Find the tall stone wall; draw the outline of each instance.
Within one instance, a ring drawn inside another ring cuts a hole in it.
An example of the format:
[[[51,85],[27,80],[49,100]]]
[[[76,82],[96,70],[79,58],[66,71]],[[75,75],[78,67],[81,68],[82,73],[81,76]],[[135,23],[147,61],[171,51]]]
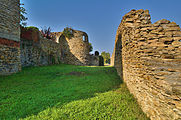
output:
[[[20,20],[20,13],[19,11],[20,7],[19,0],[0,0],[0,21],[1,19],[0,26],[0,75],[4,75],[14,73],[21,70],[20,57],[20,28],[19,24]]]
[[[89,48],[88,35],[84,32],[76,30],[72,30],[72,37],[70,38],[68,38],[63,35],[62,34],[59,38],[59,42],[61,46],[62,52],[61,50],[62,54],[62,55],[64,63],[76,65],[89,65],[90,56],[89,53]]]
[[[116,67],[119,74],[124,80],[128,87],[130,91],[135,97],[145,113],[153,120],[172,120],[181,119],[181,34],[180,27],[175,23],[164,19],[157,22],[151,25],[149,10],[133,10],[126,14],[123,18],[119,26],[116,37],[116,41],[114,51],[112,58],[112,63]]]

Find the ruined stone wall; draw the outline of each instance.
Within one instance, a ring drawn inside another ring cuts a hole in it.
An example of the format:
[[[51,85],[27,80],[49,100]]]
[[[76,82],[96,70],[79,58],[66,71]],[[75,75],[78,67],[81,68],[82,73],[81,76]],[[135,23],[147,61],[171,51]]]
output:
[[[52,32],[51,35],[53,38],[55,42],[59,43],[59,40],[60,36],[64,33],[62,32]]]
[[[130,91],[135,97],[143,110],[152,120],[162,119],[167,120],[181,119],[181,34],[180,27],[175,23],[164,19],[157,22],[151,25],[149,10],[133,10],[125,15],[122,20],[117,32],[116,39],[115,47],[113,56],[112,61],[118,72],[124,80],[128,87]]]
[[[90,64],[88,65],[93,66],[99,66],[99,56],[90,55]]]
[[[59,42],[61,46],[62,51],[61,52],[63,59],[64,63],[68,64],[79,65],[89,65],[89,61],[90,57],[89,52],[89,47],[88,36],[85,32],[74,30],[72,32],[73,36],[70,38],[68,38],[63,35],[60,36],[59,41]]]
[[[23,67],[30,66],[40,66],[44,65],[57,64],[61,63],[61,49],[59,43],[57,43],[53,41],[42,37],[39,31],[35,31],[27,30],[22,29],[21,34],[21,63]]]
[[[52,64],[56,63],[57,64],[61,62],[70,64],[79,65],[91,65],[90,60],[91,61],[89,53],[89,48],[88,35],[84,32],[73,30],[73,37],[69,39],[65,37],[64,38],[59,40],[59,38],[62,38],[62,32],[58,32],[52,33],[53,38],[52,41],[41,37],[40,33],[38,32],[26,31],[22,31],[21,34],[21,44],[20,41],[20,1],[18,0],[1,0],[0,3],[0,21],[1,19],[0,28],[0,75],[4,75],[13,73],[17,72],[21,70],[21,63],[23,67],[26,66],[35,66]],[[21,51],[20,49],[21,46]]]
[[[57,32],[51,33],[53,40],[48,40],[50,39],[43,38],[39,31],[32,31],[30,28],[29,30],[22,28],[21,31],[21,62],[23,67],[30,66],[36,66],[54,64],[64,63],[68,64],[79,65],[84,65],[99,66],[99,60],[100,60],[99,56],[91,56],[89,53],[89,46],[88,37],[86,33],[81,31],[73,30],[73,35],[71,38],[67,38],[61,33],[63,32]]]
[[[38,44],[36,45],[34,44],[37,44],[32,41],[34,40],[29,41],[31,40],[21,39],[21,61],[22,67],[33,66],[48,65],[48,54],[47,54],[38,47],[37,48]]]
[[[0,75],[4,75],[13,73],[17,72],[21,70],[20,57],[20,28],[19,24],[20,20],[20,15],[19,8],[20,10],[19,4],[19,0],[1,0],[0,3],[0,21],[1,19],[0,26]]]
[[[102,56],[96,55],[90,55],[89,64],[89,66],[104,66],[104,58]]]

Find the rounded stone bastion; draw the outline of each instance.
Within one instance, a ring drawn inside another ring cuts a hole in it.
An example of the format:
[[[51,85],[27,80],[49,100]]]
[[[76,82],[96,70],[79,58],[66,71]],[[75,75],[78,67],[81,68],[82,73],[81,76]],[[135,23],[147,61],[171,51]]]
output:
[[[59,42],[61,46],[62,61],[67,64],[80,65],[87,65],[91,64],[89,62],[90,57],[89,52],[89,44],[88,37],[87,33],[81,31],[70,29],[71,36],[66,36],[66,35],[62,33],[59,37]]]

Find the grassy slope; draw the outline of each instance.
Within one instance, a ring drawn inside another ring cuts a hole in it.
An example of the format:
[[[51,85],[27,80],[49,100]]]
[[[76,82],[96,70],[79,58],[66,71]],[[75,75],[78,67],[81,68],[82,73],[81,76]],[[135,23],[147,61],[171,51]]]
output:
[[[137,104],[133,97],[129,92],[124,84],[121,83],[121,81],[117,75],[115,69],[110,67],[86,67],[67,65],[62,65],[31,68],[25,68],[22,72],[9,76],[4,77],[0,76],[0,119],[17,119],[21,118],[38,120],[37,119],[43,120],[42,119],[50,120],[48,119],[60,119],[64,120],[71,119],[79,120],[98,119],[103,119],[110,120],[108,119],[122,120],[147,119]],[[82,72],[82,75],[68,74],[73,71]]]

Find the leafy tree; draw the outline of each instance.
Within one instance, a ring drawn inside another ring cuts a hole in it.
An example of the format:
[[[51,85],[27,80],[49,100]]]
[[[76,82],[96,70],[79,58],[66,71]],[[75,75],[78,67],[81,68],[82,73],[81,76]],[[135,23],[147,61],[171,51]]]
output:
[[[106,63],[110,64],[110,53],[109,52],[105,52],[105,51],[101,53],[101,55],[104,59],[104,63]]]
[[[95,51],[95,56],[99,56],[99,52],[97,51]]]
[[[64,28],[63,33],[64,36],[70,39],[72,36],[73,38],[73,29],[69,27],[65,27],[67,28]]]
[[[92,44],[90,42],[89,44],[89,52],[92,52],[93,50]]]
[[[24,14],[27,14],[26,10],[23,6],[25,5],[22,3],[20,5],[20,25],[22,26],[26,26],[27,24],[27,22],[26,22],[28,18],[24,16],[26,15]]]
[[[45,28],[40,31],[43,37],[48,38],[46,39],[51,39],[52,38],[51,33],[51,28],[50,27],[46,28],[48,27],[43,27]]]

